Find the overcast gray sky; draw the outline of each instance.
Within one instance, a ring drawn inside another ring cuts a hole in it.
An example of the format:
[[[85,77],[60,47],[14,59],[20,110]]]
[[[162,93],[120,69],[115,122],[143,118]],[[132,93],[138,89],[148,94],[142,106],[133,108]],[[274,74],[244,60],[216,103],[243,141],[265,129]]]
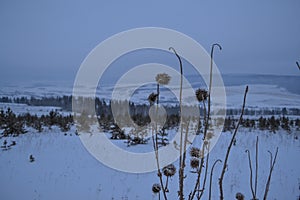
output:
[[[219,42],[223,47],[223,52],[216,52],[215,61],[222,73],[253,73],[299,75],[295,62],[300,60],[300,0],[254,0],[250,1],[234,0],[207,1],[203,0],[188,1],[164,0],[151,0],[145,1],[137,0],[115,1],[75,1],[51,0],[47,1],[35,0],[0,0],[0,67],[2,80],[25,79],[55,79],[62,80],[66,79],[73,80],[81,63],[90,51],[103,40],[119,32],[134,28],[150,26],[170,28],[181,32],[193,38],[209,51],[212,43]]]

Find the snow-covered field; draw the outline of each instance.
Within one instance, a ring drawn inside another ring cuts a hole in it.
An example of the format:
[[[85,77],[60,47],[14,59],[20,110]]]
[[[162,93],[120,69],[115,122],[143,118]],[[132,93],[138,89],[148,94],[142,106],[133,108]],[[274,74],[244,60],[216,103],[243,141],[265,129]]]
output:
[[[159,182],[156,172],[134,174],[117,171],[106,166],[92,156],[84,146],[79,137],[75,135],[75,126],[66,134],[62,133],[58,127],[53,127],[50,131],[47,127],[40,133],[32,129],[27,133],[18,137],[0,137],[0,146],[6,140],[9,146],[14,140],[17,144],[8,150],[0,150],[0,199],[11,200],[63,200],[67,199],[78,200],[88,199],[115,200],[143,200],[158,199],[158,196],[152,193],[152,185]],[[251,199],[251,194],[249,182],[249,169],[246,149],[250,149],[252,160],[254,156],[256,135],[259,139],[258,197],[262,200],[270,163],[270,156],[268,151],[275,153],[276,148],[279,148],[278,156],[272,178],[268,199],[273,200],[296,200],[300,194],[300,138],[300,131],[295,129],[290,133],[280,130],[275,133],[256,130],[251,132],[247,129],[241,128],[237,135],[236,145],[232,148],[224,181],[225,200],[234,199],[237,192],[242,192],[247,199]],[[300,93],[292,93],[285,88],[276,85],[258,84],[252,83],[249,87],[249,93],[247,99],[247,108],[300,108]],[[23,96],[34,97],[71,95],[72,89],[72,83],[54,83],[8,84],[1,86],[0,91],[0,96],[18,97]],[[64,113],[68,114],[56,107],[37,107],[20,104],[13,104],[1,103],[0,108],[5,110],[9,107],[17,114],[30,113],[39,115],[48,114],[52,109]],[[210,154],[209,173],[213,162],[217,159],[223,160],[231,137],[230,131],[221,134],[220,138]],[[233,108],[239,108],[242,102],[242,95],[245,89],[244,85],[232,85],[226,87],[227,97],[227,106]],[[126,143],[122,140],[113,140],[112,143],[125,150],[138,153],[151,151],[153,146],[151,140],[146,144],[127,147]],[[218,199],[219,195],[218,182],[222,166],[219,162],[215,169],[213,179],[212,199]],[[185,193],[187,197],[193,186],[196,179],[196,175],[188,171],[192,170],[187,166],[186,171]],[[178,171],[172,179],[169,186],[170,192],[168,196],[170,200],[177,199],[178,181]],[[132,101],[143,103],[153,89],[149,88],[136,91]],[[100,97],[110,98],[112,88],[108,87],[98,90]],[[34,155],[35,162],[29,162],[29,155]],[[203,199],[208,199],[208,189],[206,188]],[[169,100],[161,98],[162,102]],[[172,136],[176,130],[171,130]],[[188,166],[190,158],[186,159]],[[178,170],[178,160],[175,164]]]
[[[55,128],[51,131],[47,130],[42,133],[30,133],[14,138],[1,138],[0,143],[5,140],[9,143],[14,140],[18,144],[9,150],[0,152],[0,187],[1,199],[13,200],[26,199],[41,199],[46,200],[59,199],[71,199],[75,200],[88,199],[137,199],[141,200],[158,198],[151,191],[152,184],[159,182],[155,172],[143,174],[132,174],[116,171],[104,165],[89,154],[82,144],[79,138],[74,134],[74,130],[70,131],[66,136]],[[262,199],[264,189],[269,168],[269,157],[268,150],[275,152],[276,147],[279,146],[279,152],[273,175],[268,199],[282,200],[287,199],[296,199],[300,194],[299,186],[300,178],[300,162],[299,158],[300,148],[300,141],[294,139],[294,135],[283,132],[274,133],[259,131],[255,133],[241,130],[238,134],[236,146],[233,146],[232,153],[229,158],[228,168],[224,181],[225,199],[233,199],[237,191],[245,194],[246,199],[250,199],[249,172],[247,156],[244,150],[249,149],[254,157],[255,136],[259,135],[259,173],[258,190],[259,198]],[[223,159],[231,136],[231,133],[224,133],[211,153],[210,166],[218,158]],[[219,194],[217,182],[221,167],[220,163],[215,167],[213,190],[213,199],[217,199]],[[171,181],[169,199],[177,199],[178,177],[174,176]],[[185,186],[187,193],[195,180],[195,174],[187,173],[187,182]],[[150,141],[146,146],[140,145],[134,148],[147,148],[152,145]],[[35,162],[29,162],[30,153],[36,158]],[[126,147],[123,141],[118,141],[125,149],[130,147]],[[207,198],[207,191],[203,197]]]

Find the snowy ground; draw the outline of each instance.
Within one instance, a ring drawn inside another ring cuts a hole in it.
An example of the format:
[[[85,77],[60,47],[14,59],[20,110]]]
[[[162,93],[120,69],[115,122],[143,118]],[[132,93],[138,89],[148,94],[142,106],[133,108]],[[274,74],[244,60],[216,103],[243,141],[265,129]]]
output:
[[[74,134],[74,130],[70,131],[67,136],[59,132],[59,128],[41,133],[32,132],[18,137],[0,139],[1,145],[5,139],[9,144],[14,140],[18,144],[9,150],[0,152],[0,187],[1,199],[13,200],[24,199],[71,199],[75,200],[86,199],[138,199],[158,199],[151,191],[152,184],[159,182],[155,172],[143,174],[130,174],[121,172],[108,168],[92,157],[83,146],[79,138]],[[269,157],[268,150],[275,152],[276,147],[279,146],[279,153],[272,180],[268,199],[296,199],[300,194],[299,186],[300,178],[300,163],[299,159],[300,147],[300,140],[295,140],[293,134],[289,135],[285,132],[272,133],[259,131],[255,132],[240,131],[237,137],[237,144],[233,147],[224,181],[225,199],[234,199],[235,192],[242,192],[246,195],[246,199],[250,199],[249,174],[248,162],[245,150],[249,149],[254,157],[255,136],[259,135],[259,175],[258,190],[259,198],[262,199],[264,187],[269,167]],[[231,134],[223,133],[211,154],[211,162],[218,158],[223,159]],[[213,199],[217,199],[219,194],[217,180],[220,173],[221,165],[217,165],[214,175]],[[172,178],[170,189],[172,191],[169,195],[170,199],[176,199],[178,176]],[[195,175],[188,172],[186,189],[190,188],[195,179]],[[30,163],[29,157],[30,153],[36,158],[36,162]],[[134,148],[147,148],[153,144],[137,146]],[[121,145],[125,145],[123,141],[119,141]]]

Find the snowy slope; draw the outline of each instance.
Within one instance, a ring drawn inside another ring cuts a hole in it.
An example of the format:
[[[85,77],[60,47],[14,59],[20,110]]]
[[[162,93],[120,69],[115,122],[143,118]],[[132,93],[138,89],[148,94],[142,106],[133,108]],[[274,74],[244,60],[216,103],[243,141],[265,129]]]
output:
[[[248,106],[256,108],[280,108],[284,107],[289,108],[299,108],[300,102],[300,93],[295,92],[293,93],[288,90],[290,88],[295,88],[295,83],[297,86],[297,82],[291,82],[288,86],[284,87],[273,84],[267,84],[253,83],[252,79],[248,79],[252,81],[249,85]],[[28,97],[37,97],[71,95],[73,88],[73,83],[69,82],[29,82],[25,83],[15,84],[0,83],[0,96],[17,97],[27,96]],[[236,108],[236,106],[240,106],[242,102],[241,97],[245,89],[244,83],[239,85],[230,85],[226,86],[227,107]],[[156,91],[156,86],[152,85],[137,87],[135,84],[130,87],[138,88],[131,98],[132,102],[139,104],[145,103],[148,104],[147,98],[151,93]],[[114,87],[110,85],[102,85],[97,87],[97,97],[110,100]],[[161,103],[173,104],[178,103],[178,101],[173,93],[162,88],[161,95]],[[83,85],[81,89],[82,94],[90,95],[91,88]],[[196,89],[204,86],[198,83],[194,83],[192,86]],[[180,88],[176,87],[173,91],[177,91]],[[184,97],[188,99],[189,97]]]

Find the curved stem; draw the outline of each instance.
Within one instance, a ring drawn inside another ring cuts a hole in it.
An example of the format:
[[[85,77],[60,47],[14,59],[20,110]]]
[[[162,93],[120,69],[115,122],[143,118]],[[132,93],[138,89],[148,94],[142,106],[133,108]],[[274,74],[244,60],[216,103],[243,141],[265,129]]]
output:
[[[275,164],[277,157],[278,152],[278,148],[277,146],[276,151],[273,161],[272,158],[272,154],[273,153],[269,152],[271,156],[271,162],[270,160],[271,165],[270,167],[269,174],[266,185],[264,195],[263,200],[266,200],[267,198],[268,193],[270,185],[271,178]]]
[[[209,191],[209,198],[207,199],[211,200],[211,194],[212,182],[213,172],[214,168],[218,161],[219,162],[223,162],[219,159],[215,161],[212,167],[210,174],[210,178]]]
[[[183,150],[183,131],[181,127],[180,140],[180,150],[179,167],[180,165],[179,172],[179,189],[178,196],[179,194],[179,199],[182,200],[184,199],[183,190],[184,169],[183,156],[182,158]],[[179,99],[180,113],[181,123],[182,121],[182,90],[183,78],[183,74],[182,61],[180,57],[177,53],[175,49],[173,47],[169,47],[169,50],[173,52],[176,56],[179,62],[180,66],[180,72],[181,76],[180,77],[180,92]]]
[[[211,94],[212,82],[213,60],[213,56],[214,48],[215,46],[219,47],[219,50],[222,50],[222,48],[220,44],[216,43],[212,45],[210,55],[211,58],[210,63],[210,78],[209,83],[208,100],[208,108],[207,117],[207,121],[209,121],[210,115],[211,99]],[[205,138],[208,127],[208,122],[205,126],[204,134],[204,138]]]

